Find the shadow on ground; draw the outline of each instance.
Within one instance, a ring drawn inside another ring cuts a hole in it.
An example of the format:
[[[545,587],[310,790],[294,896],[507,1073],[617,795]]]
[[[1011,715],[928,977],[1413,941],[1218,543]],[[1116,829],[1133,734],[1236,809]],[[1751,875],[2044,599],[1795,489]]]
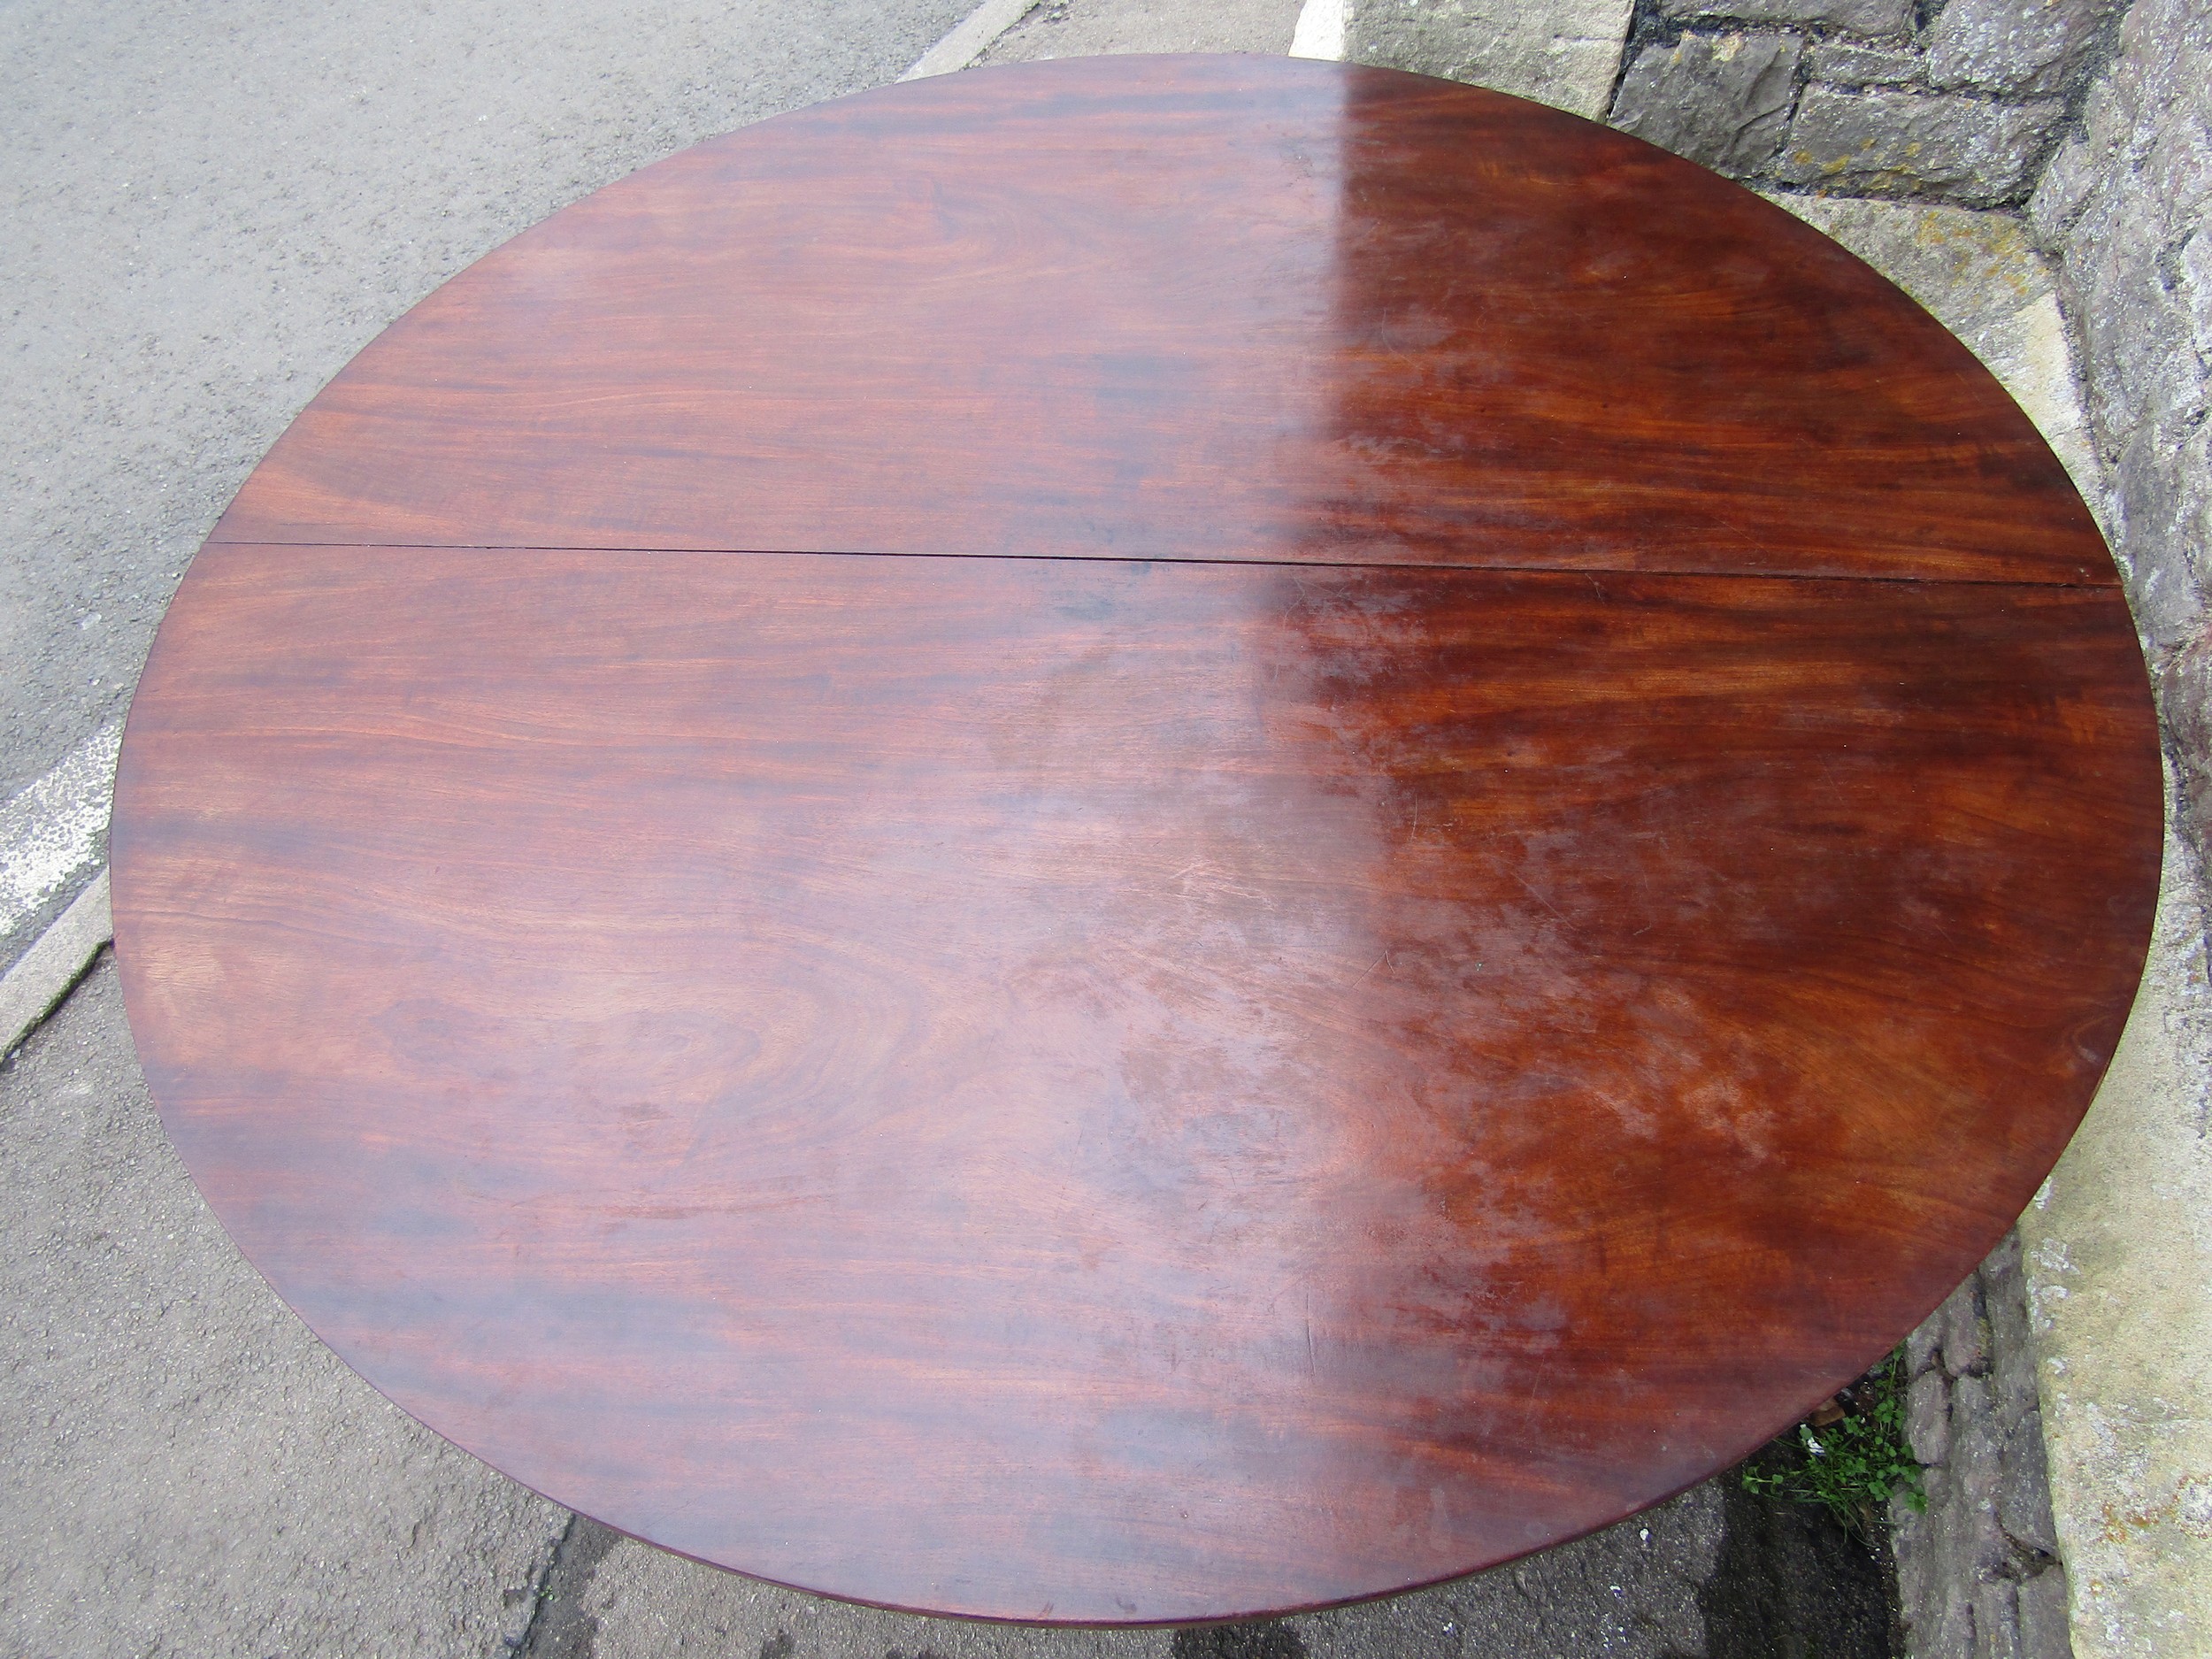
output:
[[[1706,1632],[1705,1659],[1892,1659],[1904,1651],[1897,1619],[1894,1569],[1886,1541],[1855,1538],[1822,1509],[1747,1492],[1733,1472],[1715,1481],[1723,1502],[1723,1542],[1716,1570],[1698,1598]]]

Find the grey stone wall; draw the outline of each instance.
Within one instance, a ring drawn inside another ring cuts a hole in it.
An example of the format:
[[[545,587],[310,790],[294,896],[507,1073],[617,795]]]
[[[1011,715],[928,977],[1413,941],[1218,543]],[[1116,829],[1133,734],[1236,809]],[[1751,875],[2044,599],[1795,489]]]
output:
[[[2200,1033],[2191,1039],[2182,1010],[2203,1003],[2202,909],[2191,950],[2170,943],[2130,1035],[2173,1055],[2116,1094],[2108,1081],[2069,1180],[2062,1164],[2056,1226],[2036,1248],[2047,1310],[2042,1342],[2064,1373],[2046,1372],[2070,1563],[2074,1569],[2078,1651],[2103,1659],[2205,1652],[2212,1640],[2212,1541],[2204,1461],[2212,1430],[2203,1381],[2212,1370],[2203,1264],[2208,1112]],[[2107,486],[2093,500],[2124,577],[2159,694],[2162,725],[2181,795],[2174,827],[2204,893],[2212,868],[2212,486],[2207,387],[2212,328],[2212,10],[2200,0],[2136,0],[2120,26],[2114,58],[2089,87],[2078,125],[2051,160],[2027,206],[2030,226],[2058,265],[2060,299],[2075,329],[2091,429]]]
[[[1912,197],[1986,209],[2024,204],[2077,111],[2094,67],[2108,54],[2120,0],[1639,0],[1609,115],[1612,123],[1738,179],[1824,194]]]
[[[1913,1453],[1924,1467],[1926,1509],[1916,1512],[1901,1495],[1891,1504],[1901,1609],[1912,1659],[2070,1659],[2068,1588],[2052,1509],[2019,1240],[2010,1235],[1908,1340],[1908,1429]]]
[[[2087,91],[2078,124],[2056,152],[2027,206],[2037,238],[2058,258],[2062,300],[2078,331],[2093,436],[2109,482],[2101,516],[2125,577],[2159,687],[2169,737],[2188,801],[2183,826],[2201,861],[2212,840],[2212,623],[2207,607],[2212,526],[2212,428],[2208,428],[2208,365],[2212,357],[2212,10],[2197,0],[2138,0],[2122,21],[2113,62]]]

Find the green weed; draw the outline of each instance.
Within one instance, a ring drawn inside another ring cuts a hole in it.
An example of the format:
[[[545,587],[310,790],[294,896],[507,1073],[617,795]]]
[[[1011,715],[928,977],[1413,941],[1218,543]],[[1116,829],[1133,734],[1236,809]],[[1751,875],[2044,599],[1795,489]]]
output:
[[[1843,1415],[1820,1427],[1809,1421],[1746,1463],[1740,1471],[1743,1486],[1751,1493],[1822,1506],[1845,1528],[1862,1536],[1879,1530],[1893,1495],[1901,1494],[1916,1512],[1925,1509],[1920,1468],[1907,1442],[1904,1420],[1907,1379],[1901,1348],[1837,1397]]]

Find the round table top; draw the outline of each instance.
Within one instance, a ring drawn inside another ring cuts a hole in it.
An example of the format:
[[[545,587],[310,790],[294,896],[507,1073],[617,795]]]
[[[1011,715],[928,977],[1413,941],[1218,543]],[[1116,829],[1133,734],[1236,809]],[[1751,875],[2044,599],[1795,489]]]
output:
[[[1513,98],[1388,72],[1282,59],[1187,57],[1053,62],[880,88],[705,142],[575,204],[446,284],[346,368],[273,449],[196,560],[160,632],[125,738],[112,838],[119,956],[148,1080],[190,1171],[242,1248],[314,1330],[391,1400],[522,1482],[644,1540],[774,1581],[906,1609],[1054,1622],[1183,1621],[1312,1607],[1455,1576],[1605,1525],[1730,1464],[1879,1357],[1998,1240],[2062,1148],[2114,1049],[2146,953],[2161,843],[2161,775],[2142,662],[2105,548],[2048,449],[1968,352],[1863,264],[1751,194],[1625,135]]]

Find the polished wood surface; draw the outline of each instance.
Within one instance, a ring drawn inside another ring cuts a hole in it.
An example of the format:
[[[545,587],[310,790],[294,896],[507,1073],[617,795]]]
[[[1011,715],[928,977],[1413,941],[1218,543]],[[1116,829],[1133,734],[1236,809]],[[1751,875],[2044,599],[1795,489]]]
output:
[[[653,1542],[787,1584],[900,1607],[1048,1621],[1177,1621],[1312,1607],[1459,1574],[1601,1525],[1725,1466],[1865,1367],[1994,1243],[2063,1147],[2116,1045],[2147,945],[2162,807],[2154,722],[2126,604],[2064,476],[1993,382],[1893,288],[1756,199],[1622,137],[1508,99],[1386,73],[1249,58],[1041,65],[888,89],[733,134],[578,204],[426,301],[325,393],[257,473],[185,579],[131,711],[112,831],[119,957],[147,1077],[186,1163],[242,1248],[327,1342],[406,1409],[535,1488]]]
[[[277,446],[218,529],[229,540],[1287,559],[2112,581],[2110,559],[2039,435],[1961,345],[1861,262],[1753,194],[1640,141],[1530,103],[1394,73],[1259,58],[1068,60],[874,92],[763,123],[650,167],[527,232],[426,300],[342,373]]]

